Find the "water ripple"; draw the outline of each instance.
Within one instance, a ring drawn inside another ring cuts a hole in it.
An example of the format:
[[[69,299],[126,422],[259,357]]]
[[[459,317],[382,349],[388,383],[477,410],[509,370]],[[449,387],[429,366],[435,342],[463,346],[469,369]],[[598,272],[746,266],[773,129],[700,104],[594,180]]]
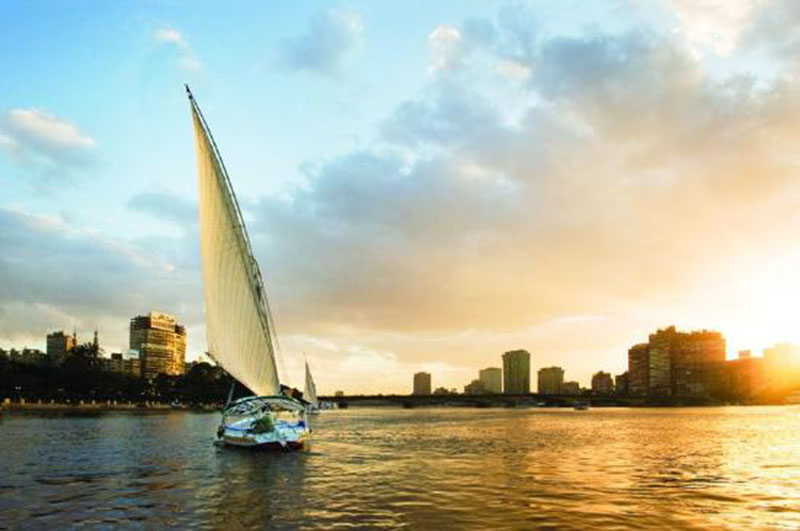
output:
[[[0,452],[0,468],[6,481],[0,485],[0,528],[86,527],[269,528],[348,528],[649,529],[770,528],[796,529],[800,527],[800,448],[793,443],[800,428],[798,408],[722,408],[704,409],[563,411],[498,409],[360,410],[325,412],[314,420],[314,441],[307,450],[290,454],[236,452],[211,444],[218,416],[173,412],[157,415],[112,414],[88,417],[41,417],[22,415],[4,421]]]

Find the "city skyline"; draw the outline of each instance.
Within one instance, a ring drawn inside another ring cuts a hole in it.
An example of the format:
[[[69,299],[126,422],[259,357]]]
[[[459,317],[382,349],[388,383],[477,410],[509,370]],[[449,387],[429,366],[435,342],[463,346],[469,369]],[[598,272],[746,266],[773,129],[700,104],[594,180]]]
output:
[[[800,327],[793,309],[800,294],[800,220],[796,213],[800,62],[790,28],[798,16],[789,1],[728,5],[606,1],[555,5],[458,2],[441,5],[356,2],[254,7],[225,19],[198,16],[171,5],[67,6],[51,3],[44,18],[41,6],[9,1],[0,10],[0,43],[5,65],[0,94],[0,348],[44,347],[46,334],[61,329],[87,337],[98,327],[110,351],[125,351],[129,318],[156,309],[178,316],[187,331],[187,362],[206,350],[196,228],[194,158],[182,82],[191,83],[220,141],[269,290],[290,383],[302,382],[302,351],[307,353],[320,388],[370,392],[408,391],[408,374],[434,373],[435,387],[460,388],[507,350],[528,349],[532,370],[557,364],[585,386],[596,371],[624,372],[629,347],[662,327],[718,330],[726,337],[729,360],[740,350],[760,351],[780,342],[800,343]],[[200,3],[195,11],[208,13],[213,5]]]
[[[621,374],[613,375],[602,370],[592,373],[589,386],[566,378],[567,372],[560,366],[545,367],[530,363],[531,353],[519,349],[503,353],[498,359],[503,367],[487,367],[477,370],[478,377],[464,387],[464,395],[511,394],[577,395],[582,391],[637,397],[707,397],[728,385],[719,383],[721,373],[739,388],[758,390],[759,384],[777,393],[782,392],[773,383],[782,378],[788,382],[800,379],[800,344],[775,343],[754,357],[752,350],[742,350],[733,358],[725,358],[725,338],[720,332],[705,329],[683,332],[670,325],[649,334],[648,343],[635,343],[627,351],[627,368]],[[127,372],[149,380],[161,373],[173,376],[186,372],[182,369],[199,361],[219,365],[205,352],[189,363],[185,359],[185,328],[176,322],[175,317],[151,310],[146,316],[137,316],[130,319],[130,348],[119,352],[111,352],[101,346],[96,328],[91,343],[80,343],[74,330],[71,335],[62,330],[54,330],[46,335],[47,350],[27,347],[6,349],[0,348],[0,352],[23,364],[58,367],[69,357],[71,348],[89,344],[99,360],[107,364],[106,369],[118,372]],[[457,387],[433,386],[431,373],[422,371],[413,375],[413,395],[460,394]],[[152,327],[156,335],[146,341],[148,348],[138,346],[144,338],[140,329]],[[155,354],[159,368],[144,370],[148,365],[147,359]],[[768,364],[770,373],[766,380],[759,373],[764,367],[753,363]],[[782,369],[775,364],[779,358],[784,365]],[[533,377],[538,381],[535,387],[529,383]],[[340,390],[324,393],[339,396]],[[385,394],[380,388],[375,394]],[[745,393],[742,398],[753,398]]]

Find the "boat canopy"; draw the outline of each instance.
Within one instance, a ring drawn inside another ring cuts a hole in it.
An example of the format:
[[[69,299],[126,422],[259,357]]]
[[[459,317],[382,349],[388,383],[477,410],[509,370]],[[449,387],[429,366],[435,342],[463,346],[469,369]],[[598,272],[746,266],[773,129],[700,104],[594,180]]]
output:
[[[283,410],[300,412],[304,411],[304,405],[294,398],[283,396],[252,396],[239,399],[233,402],[223,413],[227,416],[231,415],[238,416],[246,416],[251,415],[265,407],[271,410]]]

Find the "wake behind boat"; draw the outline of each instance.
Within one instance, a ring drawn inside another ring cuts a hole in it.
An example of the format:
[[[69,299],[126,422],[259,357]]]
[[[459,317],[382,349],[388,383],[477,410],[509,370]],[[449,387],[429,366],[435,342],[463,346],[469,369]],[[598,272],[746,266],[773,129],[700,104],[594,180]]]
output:
[[[208,348],[209,355],[233,377],[256,395],[227,402],[217,436],[226,445],[249,448],[296,448],[303,445],[310,433],[306,418],[305,404],[283,393],[275,360],[275,331],[259,266],[253,254],[242,216],[227,172],[211,133],[191,92],[187,86],[195,135],[199,195],[198,205]]]

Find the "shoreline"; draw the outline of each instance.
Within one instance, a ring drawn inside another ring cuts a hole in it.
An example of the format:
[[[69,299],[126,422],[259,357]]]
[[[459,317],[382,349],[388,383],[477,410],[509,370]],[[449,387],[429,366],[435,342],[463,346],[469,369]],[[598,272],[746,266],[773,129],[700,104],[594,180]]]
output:
[[[185,405],[173,406],[169,404],[157,403],[140,404],[132,403],[115,404],[106,402],[98,403],[69,404],[61,403],[15,403],[0,403],[0,413],[52,412],[79,413],[123,412],[134,413],[163,412],[185,412],[208,413],[219,412],[221,407],[212,405],[194,406]]]

